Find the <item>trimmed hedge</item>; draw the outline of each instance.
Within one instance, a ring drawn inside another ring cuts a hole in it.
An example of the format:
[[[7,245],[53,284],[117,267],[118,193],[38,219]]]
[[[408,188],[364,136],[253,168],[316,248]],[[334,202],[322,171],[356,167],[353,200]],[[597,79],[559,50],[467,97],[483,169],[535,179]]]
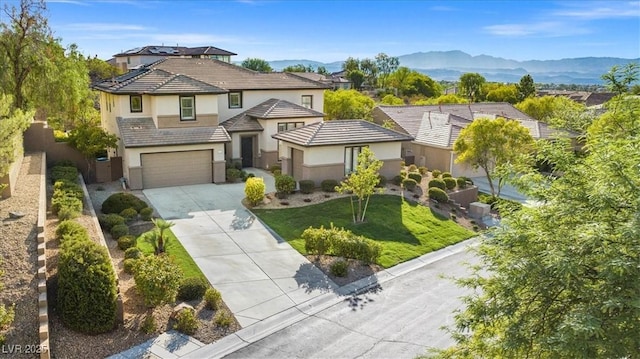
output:
[[[291,193],[295,190],[296,182],[292,176],[288,175],[280,175],[275,177],[275,187],[277,192],[286,196]]]
[[[135,247],[130,247],[124,251],[124,258],[127,259],[139,259],[141,256],[142,258],[142,252],[139,248]]]
[[[314,191],[315,185],[314,181],[310,180],[300,180],[299,183],[300,192],[304,194],[310,194]]]
[[[101,209],[103,213],[108,214],[113,213],[117,214],[121,213],[125,209],[130,208],[134,208],[138,212],[144,208],[148,207],[148,204],[139,198],[134,195],[130,193],[121,192],[113,194],[104,201]]]
[[[432,177],[435,178],[439,178],[442,173],[440,170],[435,169],[433,170],[432,171]]]
[[[136,243],[136,237],[132,235],[124,235],[120,237],[119,237],[117,241],[118,245],[118,248],[124,251],[133,247],[135,247]]]
[[[78,171],[76,167],[72,166],[55,166],[50,170],[51,183],[56,184],[54,183],[60,180],[65,180],[74,183],[78,182]]]
[[[62,195],[64,196],[56,197],[52,198],[51,210],[54,215],[58,215],[58,214],[62,208],[66,208],[70,211],[77,212],[78,214],[82,212],[83,208],[83,204],[81,200],[76,197],[72,196]]]
[[[428,193],[429,198],[436,201],[440,203],[446,203],[449,201],[449,197],[445,191],[441,189],[436,187],[431,187],[433,188],[429,188]]]
[[[457,186],[462,189],[467,187],[467,182],[465,178],[464,177],[460,177],[456,179]]]
[[[57,310],[64,325],[72,329],[83,333],[94,334],[104,333],[112,330],[116,322],[116,310],[117,288],[114,271],[107,250],[93,241],[68,241],[61,247],[58,268]]]
[[[424,176],[428,173],[428,171],[427,167],[422,166],[418,168],[419,173]]]
[[[154,211],[153,208],[149,207],[148,207],[141,209],[139,213],[140,215],[142,220],[146,221],[150,221],[152,217]]]
[[[200,299],[204,296],[205,292],[209,287],[209,283],[200,277],[189,277],[182,280],[178,290],[177,299],[184,301],[188,301],[193,300]]]
[[[433,179],[428,182],[428,188],[438,188],[445,192],[446,188],[446,184],[443,179],[441,179],[435,178],[437,179]]]
[[[119,239],[121,237],[129,234],[129,229],[127,225],[125,224],[119,224],[114,226],[113,226],[110,231],[111,237],[115,240]]]
[[[405,178],[402,182],[402,186],[408,190],[412,192],[414,191],[417,185],[417,183],[414,179],[410,178]]]
[[[125,219],[125,221],[131,221],[137,218],[138,212],[133,208],[126,208],[119,213],[119,215]]]
[[[114,226],[118,225],[125,224],[125,219],[121,216],[118,214],[110,213],[112,214],[100,215],[98,218],[100,224],[103,228],[105,230],[110,231]]]
[[[57,227],[55,233],[57,240],[60,240],[66,235],[74,236],[79,235],[88,237],[88,231],[80,223],[70,220],[63,220]]]
[[[456,179],[451,177],[443,177],[442,181],[443,180],[444,182],[447,190],[452,190],[456,187],[457,183]]]
[[[451,178],[452,176],[450,172],[443,172],[441,175],[442,178]]]
[[[342,228],[331,227],[327,229],[322,226],[318,228],[309,227],[302,233],[301,237],[305,242],[305,249],[308,253],[318,255],[331,254],[347,258],[359,259],[365,263],[375,263],[381,254],[382,246],[374,241],[362,236],[357,236],[350,231]]]
[[[251,205],[257,205],[263,201],[265,194],[266,187],[263,178],[253,177],[247,179],[245,186],[244,192],[247,199]]]
[[[327,192],[336,192],[336,189],[335,189],[338,185],[338,181],[336,180],[330,179],[326,179],[321,182],[321,187],[322,191]]]
[[[422,180],[422,175],[419,173],[415,172],[412,172],[408,173],[407,177],[414,180],[417,184],[420,184]]]

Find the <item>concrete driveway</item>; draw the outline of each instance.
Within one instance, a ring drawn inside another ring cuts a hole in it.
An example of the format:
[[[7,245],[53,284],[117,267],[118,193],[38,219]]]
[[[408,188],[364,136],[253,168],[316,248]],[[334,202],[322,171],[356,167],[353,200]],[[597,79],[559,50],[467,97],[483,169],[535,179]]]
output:
[[[162,218],[175,223],[172,230],[212,285],[221,292],[223,299],[238,320],[242,327],[246,327],[328,292],[337,290],[338,286],[287,243],[269,230],[240,203],[244,196],[244,183],[228,184],[207,184],[143,190],[146,197]],[[260,170],[251,170],[255,175],[264,178],[268,193],[274,191],[274,181],[271,175]]]

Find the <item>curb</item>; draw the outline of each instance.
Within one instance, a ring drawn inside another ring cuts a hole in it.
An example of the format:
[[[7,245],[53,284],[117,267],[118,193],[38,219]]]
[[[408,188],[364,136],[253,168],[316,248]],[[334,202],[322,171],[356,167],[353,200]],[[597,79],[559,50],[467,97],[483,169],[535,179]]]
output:
[[[325,293],[242,329],[215,342],[193,351],[182,357],[195,359],[206,358],[221,358],[260,340],[276,332],[344,301],[347,296],[356,295],[398,277],[471,248],[479,246],[481,235],[472,238],[413,259],[341,287],[334,293]]]

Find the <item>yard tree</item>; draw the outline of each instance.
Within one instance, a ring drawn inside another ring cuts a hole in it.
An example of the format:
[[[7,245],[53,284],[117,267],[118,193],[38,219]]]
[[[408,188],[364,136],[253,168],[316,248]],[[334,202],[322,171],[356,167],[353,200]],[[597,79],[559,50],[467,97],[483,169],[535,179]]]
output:
[[[619,95],[629,92],[629,86],[638,81],[638,73],[640,70],[640,66],[636,63],[630,63],[623,67],[613,66],[608,73],[604,74],[602,78],[606,83],[607,88],[611,91]]]
[[[365,80],[365,74],[360,70],[359,69],[348,72],[347,77],[351,82],[354,88],[354,89],[359,90],[361,89],[363,84]]]
[[[155,230],[152,237],[154,243],[153,243],[156,255],[160,254],[165,253],[166,231],[170,228],[175,225],[175,223],[159,218],[151,219],[155,226]]]
[[[534,81],[531,75],[527,74],[522,77],[519,82],[516,86],[517,92],[517,102],[521,102],[530,97],[535,96],[536,91]]]
[[[398,68],[399,64],[399,58],[390,56],[384,53],[379,53],[375,58],[376,66],[378,70],[378,80],[380,88],[386,88],[388,84],[388,78],[390,74],[394,72]]]
[[[72,131],[69,137],[69,144],[80,152],[86,158],[88,169],[88,176],[91,177],[92,164],[96,157],[108,149],[117,147],[117,136],[106,132],[104,129],[91,122],[87,122],[79,125]]]
[[[266,60],[258,58],[246,58],[241,64],[242,67],[252,70],[260,72],[272,72],[273,70],[269,63]]]
[[[365,82],[371,87],[375,87],[377,84],[379,70],[375,61],[368,58],[366,58],[360,61],[360,70],[364,73],[365,77]]]
[[[450,329],[456,345],[438,354],[445,358],[638,358],[640,345],[640,184],[640,108],[638,99],[625,99],[609,108],[606,116],[597,119],[589,129],[586,144],[588,150],[585,157],[576,156],[570,151],[559,149],[556,155],[560,157],[573,156],[572,161],[561,161],[563,175],[555,180],[537,177],[546,184],[536,195],[543,205],[524,208],[503,218],[503,225],[482,241],[477,251],[481,261],[469,278],[460,279],[459,283],[473,292],[463,300],[466,307],[455,315],[455,325]]]
[[[86,66],[89,72],[89,78],[91,83],[93,83],[112,78],[121,74],[122,72],[115,66],[103,60],[98,58],[96,54],[93,58],[89,57],[86,60]]]
[[[348,73],[352,71],[359,70],[360,70],[360,60],[352,57],[348,57],[343,63],[342,65],[342,69]]]
[[[459,80],[460,84],[460,91],[468,98],[470,102],[477,102],[483,98],[482,89],[486,81],[484,77],[477,73],[466,73],[461,75]]]
[[[390,74],[389,79],[389,86],[393,87],[393,88],[397,89],[399,97],[403,95],[409,84],[408,83],[409,77],[412,71],[407,67],[401,66],[397,70]]]
[[[309,65],[305,65],[301,63],[297,64],[288,66],[282,69],[283,72],[315,72],[313,66]]]
[[[439,97],[442,93],[442,89],[441,85],[428,76],[419,72],[415,71],[411,71],[406,82],[407,84],[406,88],[404,89],[403,94],[409,96],[415,95],[429,97]]]
[[[514,166],[526,163],[531,156],[527,156],[533,150],[534,142],[529,130],[514,120],[507,120],[503,118],[492,119],[486,118],[478,118],[460,132],[458,139],[454,143],[453,150],[457,156],[456,162],[470,165],[474,169],[480,168],[484,171],[490,187],[492,196],[499,196],[501,189],[507,178],[507,174],[499,170],[506,165]],[[497,191],[493,180],[498,178]]]
[[[585,106],[574,101],[566,97],[560,96],[556,97],[552,96],[545,96],[541,97],[531,97],[515,105],[516,108],[537,120],[550,124],[554,128],[564,129],[579,132],[584,132],[586,128],[592,121],[593,115],[586,111]]]
[[[486,100],[490,102],[505,102],[509,103],[514,104],[518,102],[518,93],[516,85],[500,85],[495,88],[491,90],[487,91]]]
[[[395,96],[391,94],[386,94],[381,100],[381,104],[387,105],[400,106],[405,105],[405,104],[404,100]]]
[[[354,90],[348,90],[340,89],[335,91],[327,90],[324,93],[324,112],[327,120],[350,119],[360,119],[371,120],[372,118],[371,112],[375,106],[375,101],[368,96]]]
[[[371,196],[377,192],[376,187],[379,183],[379,171],[383,165],[382,161],[377,160],[373,152],[367,147],[363,147],[358,157],[358,163],[354,172],[353,172],[335,189],[340,193],[352,193],[351,200],[352,215],[354,223],[359,223],[364,221],[368,204]],[[355,196],[357,199],[357,209],[354,200]]]

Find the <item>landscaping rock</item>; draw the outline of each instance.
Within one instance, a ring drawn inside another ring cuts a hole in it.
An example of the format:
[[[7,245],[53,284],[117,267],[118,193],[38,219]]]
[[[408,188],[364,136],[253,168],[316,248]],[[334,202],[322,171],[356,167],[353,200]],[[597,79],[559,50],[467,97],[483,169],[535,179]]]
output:
[[[188,309],[192,311],[195,311],[194,307],[184,302],[179,303],[181,304],[176,305],[173,309],[171,317],[174,318],[183,310]]]
[[[10,212],[9,213],[9,217],[12,219],[19,219],[25,216],[26,214],[22,212],[16,211],[12,211]]]

